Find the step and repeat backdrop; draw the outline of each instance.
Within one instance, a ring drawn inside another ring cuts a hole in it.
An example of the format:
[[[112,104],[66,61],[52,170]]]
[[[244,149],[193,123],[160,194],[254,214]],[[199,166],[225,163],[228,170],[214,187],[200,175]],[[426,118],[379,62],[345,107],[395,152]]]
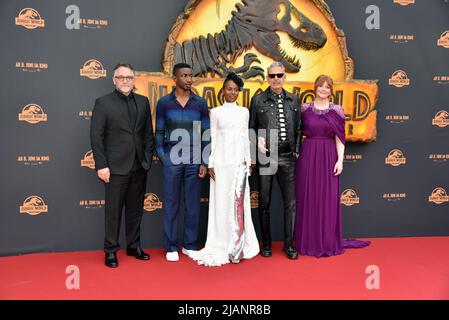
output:
[[[137,92],[149,96],[154,118],[157,99],[171,91],[172,84],[169,74],[174,63],[181,58],[193,64],[197,77],[195,90],[207,100],[211,109],[222,102],[220,73],[237,67],[248,80],[239,102],[246,107],[252,94],[266,87],[261,71],[279,55],[288,66],[287,88],[306,102],[313,98],[311,82],[321,73],[330,74],[337,82],[335,100],[343,105],[347,119],[347,144],[341,186],[341,202],[343,209],[343,232],[345,237],[449,236],[449,72],[449,0],[228,0],[134,0],[126,2],[115,0],[8,1],[0,3],[1,122],[0,251],[0,256],[39,252],[103,249],[104,228],[104,187],[96,176],[89,138],[90,120],[95,99],[113,90],[112,69],[117,62],[130,62],[138,72]],[[142,226],[143,247],[162,247],[162,218],[164,205],[161,165],[156,158],[149,173]],[[275,240],[282,240],[283,225],[282,202],[279,189],[275,184],[272,205],[272,233]],[[306,20],[325,34],[326,42],[316,38],[315,46],[301,46],[301,33],[309,30],[302,25]],[[199,240],[204,243],[206,236],[209,185],[206,179],[203,183]],[[251,201],[256,229],[259,233],[257,177],[251,178]],[[214,51],[230,60],[217,67],[204,53]],[[259,30],[249,39],[239,38],[239,28]],[[261,46],[265,36],[273,42],[273,47]]]

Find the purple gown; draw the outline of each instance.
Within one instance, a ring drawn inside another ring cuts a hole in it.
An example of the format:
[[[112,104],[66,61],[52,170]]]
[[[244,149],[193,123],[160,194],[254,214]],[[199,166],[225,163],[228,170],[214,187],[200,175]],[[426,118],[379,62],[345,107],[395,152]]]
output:
[[[345,144],[345,118],[343,108],[339,105],[330,104],[329,108],[322,110],[315,108],[313,103],[303,104],[301,108],[301,116],[303,133],[306,137],[302,144],[300,154],[296,166],[296,191],[297,207],[295,227],[295,239],[298,252],[302,255],[309,255],[319,257],[337,255],[343,253],[345,248],[358,248],[367,246],[371,242],[356,240],[342,240],[341,212],[339,182],[339,176],[335,176],[333,172],[337,157],[335,135]]]

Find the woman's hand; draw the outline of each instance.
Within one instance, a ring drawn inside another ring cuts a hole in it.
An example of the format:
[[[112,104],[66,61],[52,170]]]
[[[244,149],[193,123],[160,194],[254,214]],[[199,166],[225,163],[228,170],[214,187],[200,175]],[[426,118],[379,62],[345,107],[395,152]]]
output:
[[[344,161],[340,160],[338,161],[337,161],[334,167],[334,175],[337,176],[341,174],[343,169],[343,162]]]
[[[209,168],[208,171],[208,173],[213,180],[215,180],[215,173],[214,168]]]

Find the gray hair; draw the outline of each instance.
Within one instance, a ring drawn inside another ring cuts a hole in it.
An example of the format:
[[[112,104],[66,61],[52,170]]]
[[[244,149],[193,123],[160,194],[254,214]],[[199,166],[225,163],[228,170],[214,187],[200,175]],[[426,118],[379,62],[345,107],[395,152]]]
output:
[[[282,63],[278,61],[275,61],[271,63],[267,69],[267,73],[269,73],[269,71],[271,68],[278,67],[282,68],[284,71],[285,73],[285,67]]]
[[[116,64],[113,70],[114,76],[116,71],[116,70],[120,68],[120,67],[124,67],[130,69],[133,73],[134,75],[135,73],[135,71],[131,64],[127,63],[120,63]]]

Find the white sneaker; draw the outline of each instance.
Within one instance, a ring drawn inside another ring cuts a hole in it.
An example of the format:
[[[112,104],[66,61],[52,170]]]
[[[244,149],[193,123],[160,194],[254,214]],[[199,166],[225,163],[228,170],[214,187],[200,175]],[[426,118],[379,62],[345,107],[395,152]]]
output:
[[[183,246],[182,251],[182,253],[186,255],[191,258],[199,251],[195,250],[191,250],[185,249]]]
[[[179,256],[177,251],[172,251],[174,252],[167,252],[166,255],[166,259],[169,261],[174,262],[179,261]]]

